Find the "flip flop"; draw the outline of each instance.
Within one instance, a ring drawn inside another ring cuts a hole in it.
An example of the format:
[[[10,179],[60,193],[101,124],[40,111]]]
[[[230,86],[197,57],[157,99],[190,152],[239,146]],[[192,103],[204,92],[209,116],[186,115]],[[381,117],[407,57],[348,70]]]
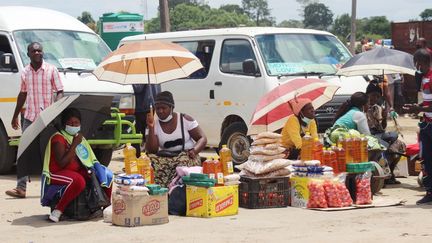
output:
[[[19,198],[25,198],[26,196],[26,192],[22,190],[18,190],[17,188],[13,188],[15,189],[7,190],[5,193],[8,195],[12,197]]]

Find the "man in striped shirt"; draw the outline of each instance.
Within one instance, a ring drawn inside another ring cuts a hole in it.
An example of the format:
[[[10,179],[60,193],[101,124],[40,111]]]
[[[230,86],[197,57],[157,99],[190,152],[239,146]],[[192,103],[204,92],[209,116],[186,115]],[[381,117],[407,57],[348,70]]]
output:
[[[423,184],[426,190],[426,195],[416,203],[419,205],[424,204],[432,204],[432,79],[431,54],[425,48],[417,50],[414,54],[414,62],[418,72],[422,74],[421,90],[423,98],[423,103],[420,105],[406,105],[402,108],[409,112],[414,113],[424,112],[423,121],[419,123],[420,129],[419,140],[420,138],[421,155],[423,162],[424,169]]]
[[[21,88],[17,98],[17,102],[11,125],[16,130],[20,128],[18,116],[25,102],[26,103],[26,107],[23,121],[21,122],[22,132],[33,122],[34,122],[41,112],[53,103],[55,98],[57,100],[63,97],[63,85],[60,76],[56,67],[43,61],[43,48],[41,44],[37,42],[34,42],[28,45],[27,54],[30,59],[30,64],[25,67],[21,76]],[[7,195],[18,198],[25,198],[26,192],[26,186],[28,178],[29,177],[25,176],[17,179],[17,187],[11,190],[6,191]]]

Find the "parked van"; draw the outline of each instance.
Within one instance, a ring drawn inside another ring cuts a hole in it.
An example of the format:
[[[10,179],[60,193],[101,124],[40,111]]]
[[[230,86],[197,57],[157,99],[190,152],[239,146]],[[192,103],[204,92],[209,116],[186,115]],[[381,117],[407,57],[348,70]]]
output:
[[[171,91],[174,96],[177,110],[191,115],[199,122],[207,136],[209,146],[219,147],[223,144],[227,144],[232,150],[234,160],[240,163],[247,159],[250,140],[246,135],[248,126],[259,99],[265,94],[277,86],[294,78],[314,77],[323,79],[341,86],[333,100],[320,108],[317,115],[320,130],[330,126],[338,107],[353,93],[357,91],[365,91],[367,83],[362,77],[352,77],[348,78],[335,76],[337,69],[350,59],[351,55],[347,48],[331,33],[307,29],[299,29],[264,27],[245,27],[235,28],[184,31],[164,33],[138,35],[124,38],[119,44],[144,40],[157,39],[178,43],[194,53],[202,62],[204,69],[196,72],[187,78],[164,83],[161,89]]]
[[[112,83],[99,81],[91,73],[96,66],[109,54],[110,50],[100,37],[89,28],[74,17],[52,10],[30,7],[9,6],[11,7],[0,7],[0,102],[0,173],[7,172],[12,166],[15,161],[16,153],[16,147],[10,145],[10,139],[17,138],[21,135],[21,130],[15,130],[10,126],[20,88],[20,78],[22,70],[30,61],[27,55],[27,45],[36,41],[42,44],[44,52],[44,60],[57,67],[63,80],[65,95],[78,94],[102,94],[115,96],[115,106],[121,109],[131,110],[133,106],[133,91],[131,87]]]

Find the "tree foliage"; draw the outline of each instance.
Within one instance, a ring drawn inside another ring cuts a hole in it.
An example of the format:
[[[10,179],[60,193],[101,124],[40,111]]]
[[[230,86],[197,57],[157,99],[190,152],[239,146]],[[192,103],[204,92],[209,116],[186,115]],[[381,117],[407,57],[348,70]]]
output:
[[[303,28],[304,26],[303,27],[303,22],[299,20],[289,19],[291,20],[285,20],[278,24],[278,27],[297,28]]]
[[[306,28],[310,28],[322,30],[327,30],[332,23],[333,21],[333,14],[331,10],[325,5],[321,3],[314,3],[307,5],[304,9],[304,18],[303,23]]]
[[[373,34],[382,36],[385,38],[390,38],[391,36],[391,25],[389,21],[386,17],[387,16],[374,16],[369,18],[363,19],[364,23],[365,24],[361,26],[361,30],[364,34],[368,35],[372,35]]]
[[[227,12],[239,14],[244,14],[244,9],[240,6],[236,4],[228,4],[224,5],[221,5],[219,9],[224,10]]]
[[[420,16],[423,21],[432,21],[432,8],[428,8],[430,9],[426,9],[422,12],[421,12]]]
[[[272,26],[276,23],[274,19],[271,15],[270,10],[268,6],[267,0],[242,0],[242,6],[244,10],[245,14],[255,21],[256,26]]]
[[[346,13],[339,16],[335,19],[332,30],[332,33],[339,37],[339,39],[344,40],[348,37],[351,32],[351,17],[350,15]]]
[[[90,12],[86,11],[83,11],[81,15],[82,16],[78,16],[77,19],[88,26],[91,29],[96,32],[97,30],[97,25]]]

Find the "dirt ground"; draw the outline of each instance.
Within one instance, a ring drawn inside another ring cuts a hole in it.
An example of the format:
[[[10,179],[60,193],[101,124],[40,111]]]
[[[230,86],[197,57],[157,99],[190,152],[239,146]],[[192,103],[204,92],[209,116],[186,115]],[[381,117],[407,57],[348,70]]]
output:
[[[131,228],[119,227],[104,223],[102,219],[82,222],[78,221],[65,221],[55,224],[47,220],[49,209],[41,207],[39,203],[40,187],[39,178],[33,177],[28,189],[26,199],[11,199],[2,192],[15,186],[16,180],[15,175],[2,175],[0,179],[0,242],[118,242],[249,242],[405,242],[432,242],[432,236],[431,228],[432,222],[432,206],[416,206],[415,202],[425,193],[417,184],[416,177],[400,178],[403,184],[388,186],[380,191],[378,197],[400,199],[406,200],[405,205],[379,208],[358,209],[349,211],[323,212],[291,207],[274,209],[249,210],[240,208],[238,215],[211,219],[170,216],[168,224],[153,226],[146,226]],[[407,143],[415,142],[416,121],[409,118],[400,118],[399,121],[404,128],[403,132]],[[115,171],[122,167],[122,156],[117,152],[110,167]]]

